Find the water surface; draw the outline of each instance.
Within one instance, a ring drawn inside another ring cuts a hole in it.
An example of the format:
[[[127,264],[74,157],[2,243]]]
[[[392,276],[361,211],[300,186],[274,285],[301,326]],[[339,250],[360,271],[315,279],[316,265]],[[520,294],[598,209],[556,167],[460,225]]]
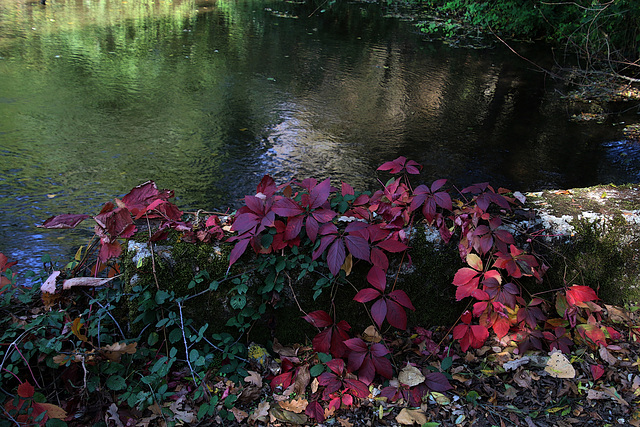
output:
[[[45,7],[35,2],[0,0],[0,249],[23,268],[36,268],[44,252],[65,261],[90,234],[89,228],[70,233],[33,228],[51,215],[62,213],[97,213],[102,203],[147,180],[154,179],[160,187],[175,189],[180,208],[225,209],[252,191],[263,174],[268,173],[280,181],[311,176],[348,181],[359,190],[376,186],[376,166],[402,154],[425,165],[422,182],[444,177],[459,186],[483,181],[520,190],[585,186],[603,182],[624,182],[634,178],[608,156],[605,144],[616,139],[620,128],[570,123],[556,83],[500,47],[486,50],[452,49],[436,42],[426,42],[408,22],[386,18],[378,5],[354,3],[323,11],[294,2],[245,0],[200,2],[180,1],[50,0]],[[543,58],[546,52],[535,46],[520,46],[526,55]]]

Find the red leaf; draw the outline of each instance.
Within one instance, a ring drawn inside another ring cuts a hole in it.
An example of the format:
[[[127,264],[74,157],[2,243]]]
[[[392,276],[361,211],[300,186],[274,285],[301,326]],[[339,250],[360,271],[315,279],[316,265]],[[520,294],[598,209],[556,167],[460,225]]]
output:
[[[342,375],[344,370],[344,360],[339,358],[337,359],[333,359],[327,362],[326,365],[333,372],[337,375]]]
[[[371,288],[366,288],[361,290],[354,296],[353,300],[363,303],[369,302],[380,297],[382,294],[378,290]]]
[[[110,259],[119,257],[122,251],[121,245],[117,240],[112,242],[104,243],[101,244],[100,250],[98,255],[99,259],[102,263],[106,263]]]
[[[596,294],[594,290],[588,286],[576,285],[572,285],[566,292],[567,301],[571,305],[578,305],[590,301],[594,301],[599,299]]]
[[[272,196],[277,191],[277,187],[273,178],[268,175],[264,175],[261,181],[257,187],[257,194],[264,194],[267,198]]]
[[[25,381],[18,386],[18,395],[22,398],[30,398],[34,396],[35,390],[33,386],[27,381]]]
[[[405,292],[406,291],[400,290],[396,290],[389,293],[389,298],[390,298],[395,301],[399,304],[403,306],[412,310],[416,310],[412,303],[410,299]]]
[[[355,195],[355,192],[352,186],[347,183],[343,182],[341,184],[341,192],[342,196],[349,195]]]
[[[336,215],[337,217],[337,213],[332,210],[328,209],[316,209],[318,210],[314,210],[311,214],[317,221],[321,223],[325,223],[332,220]]]
[[[310,313],[306,316],[303,317],[303,319],[315,326],[319,328],[327,327],[333,325],[333,319],[323,310],[318,310]]]
[[[285,217],[291,217],[299,215],[303,213],[304,209],[291,199],[287,198],[282,198],[274,203],[271,210],[280,216]]]
[[[293,378],[294,371],[290,371],[281,374],[273,378],[270,384],[272,389],[275,389],[280,386],[283,390],[287,388],[291,385]]]
[[[367,385],[361,381],[355,379],[351,379],[347,378],[344,382],[355,397],[361,398],[365,398],[369,396],[369,389]]]
[[[464,267],[461,268],[455,273],[454,278],[452,283],[456,286],[465,285],[478,276],[479,272],[471,268]]]
[[[590,365],[590,369],[595,382],[597,380],[603,375],[605,371],[602,365],[598,364],[599,365]]]
[[[401,242],[393,239],[388,239],[377,244],[377,246],[389,252],[396,253],[401,252],[409,248],[408,247],[408,246]]]
[[[402,330],[405,330],[407,325],[407,318],[406,313],[404,309],[401,305],[396,302],[392,300],[386,300],[386,318],[390,325]],[[372,316],[373,314],[373,306],[372,308]],[[375,321],[375,315],[374,318]]]
[[[388,259],[384,252],[378,248],[375,247],[371,249],[370,256],[370,261],[373,265],[378,267],[385,271],[388,269],[389,264]]]
[[[301,216],[296,216],[288,219],[285,231],[284,238],[286,240],[291,240],[297,237],[301,231],[304,218]],[[315,241],[315,235],[313,239]],[[308,227],[308,220],[307,225]]]
[[[63,214],[48,218],[43,224],[35,226],[40,228],[57,229],[67,229],[74,228],[81,222],[85,219],[89,217],[89,215],[79,214]]]
[[[325,419],[324,414],[324,410],[318,401],[313,401],[308,404],[305,410],[305,414],[310,417],[313,418],[320,423],[323,423]]]
[[[237,260],[245,251],[250,241],[250,238],[244,238],[246,239],[239,240],[231,251],[230,254],[230,259],[229,266],[233,265]]]
[[[373,286],[381,292],[384,292],[386,285],[386,276],[385,272],[379,267],[374,265],[369,271],[367,277],[367,281]]]

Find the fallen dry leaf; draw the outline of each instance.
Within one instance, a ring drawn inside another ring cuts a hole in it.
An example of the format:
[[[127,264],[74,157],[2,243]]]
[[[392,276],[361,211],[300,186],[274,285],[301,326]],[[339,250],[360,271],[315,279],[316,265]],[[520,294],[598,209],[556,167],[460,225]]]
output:
[[[244,420],[248,417],[248,413],[244,411],[234,407],[231,410],[237,422],[241,423]]]
[[[256,386],[256,387],[261,388],[262,386],[262,376],[258,373],[256,371],[248,370],[249,376],[245,377],[244,380],[245,381]]]
[[[411,425],[415,424],[422,425],[426,423],[427,419],[425,414],[422,410],[414,409],[403,408],[400,412],[395,418],[398,423],[405,425]]]
[[[424,382],[425,381],[425,377],[419,369],[414,366],[408,364],[401,371],[398,375],[398,381],[403,384],[412,387]]]
[[[49,418],[62,419],[66,418],[67,415],[65,411],[60,407],[56,405],[48,403],[39,403],[38,405],[42,407],[47,411],[47,415]]]
[[[364,331],[362,335],[362,336],[365,341],[377,343],[381,341],[382,337],[378,331],[378,329],[373,325],[369,325]]]
[[[574,368],[570,362],[567,358],[561,351],[556,349],[552,352],[550,357],[544,370],[551,376],[555,378],[575,378],[576,373]]]
[[[306,408],[308,404],[308,400],[301,398],[288,401],[282,401],[278,402],[279,406],[284,409],[298,414],[303,412]]]
[[[607,349],[607,348],[601,345],[599,350],[599,354],[603,361],[607,362],[610,366],[614,366],[618,362],[617,358],[612,355],[611,354]]]
[[[58,276],[59,276],[61,272],[59,271],[54,271],[47,279],[41,287],[41,291],[46,293],[53,294],[56,292],[56,280]]]
[[[344,418],[337,418],[337,420],[341,427],[353,427],[353,423],[351,423],[348,419]]]
[[[83,277],[68,279],[63,281],[63,289],[67,290],[76,287],[94,287],[101,286],[113,280],[116,276],[108,278],[103,278]]]
[[[258,404],[258,406],[254,412],[249,416],[248,421],[249,423],[253,424],[258,421],[266,423],[269,416],[269,412],[270,406],[269,402],[264,401]]]

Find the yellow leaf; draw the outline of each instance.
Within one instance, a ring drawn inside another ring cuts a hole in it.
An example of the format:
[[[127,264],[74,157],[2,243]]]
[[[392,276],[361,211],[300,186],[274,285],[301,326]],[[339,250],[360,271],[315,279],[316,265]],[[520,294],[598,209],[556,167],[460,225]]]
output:
[[[344,262],[341,268],[341,270],[345,271],[345,276],[349,276],[351,272],[353,264],[353,260],[352,255],[350,252],[346,257]]]
[[[47,416],[50,418],[61,419],[65,419],[67,415],[65,411],[63,409],[56,405],[48,403],[38,403],[36,404],[44,408],[47,412]]]
[[[82,319],[80,318],[76,318],[73,322],[71,330],[74,335],[82,341],[87,343],[88,339],[84,333],[83,335],[80,331]]]

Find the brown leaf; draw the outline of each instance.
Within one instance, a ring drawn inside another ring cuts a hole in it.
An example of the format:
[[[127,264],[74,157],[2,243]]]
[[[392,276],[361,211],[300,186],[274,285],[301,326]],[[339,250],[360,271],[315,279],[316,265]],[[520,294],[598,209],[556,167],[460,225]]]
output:
[[[411,425],[416,424],[421,425],[426,424],[427,420],[426,416],[422,410],[403,408],[400,412],[395,418],[398,423],[405,425]]]
[[[266,423],[269,415],[270,404],[265,401],[258,404],[258,406],[254,412],[249,416],[248,421],[251,425],[258,421]]]
[[[88,342],[88,338],[85,335],[80,332],[81,324],[81,318],[77,318],[73,321],[71,330],[74,335],[79,339],[84,342]]]
[[[607,349],[607,348],[601,345],[599,350],[599,354],[603,361],[607,362],[610,366],[614,366],[618,362],[617,358],[612,355],[611,354]]]
[[[371,325],[365,329],[362,336],[365,341],[377,343],[381,341],[382,337],[375,326]]]
[[[303,412],[306,408],[308,404],[308,400],[301,398],[296,399],[289,401],[282,401],[278,402],[279,406],[284,409],[298,414]]]
[[[513,378],[515,383],[519,385],[520,387],[525,388],[529,388],[531,384],[532,380],[532,379],[528,371],[524,370],[520,370],[515,373],[515,374]]]
[[[231,408],[231,412],[232,412],[237,422],[241,423],[244,420],[248,417],[248,413],[244,411],[234,407],[235,408]]]
[[[295,381],[293,385],[293,392],[297,395],[304,394],[306,388],[309,383],[311,378],[308,365],[304,365],[298,369]]]
[[[414,366],[407,364],[401,371],[398,375],[398,381],[403,384],[412,387],[424,382],[425,381],[425,377],[419,369]]]
[[[297,357],[298,352],[298,348],[288,347],[286,347],[280,344],[277,339],[274,339],[274,342],[272,347],[274,352],[276,352],[281,358],[283,357],[292,358]]]
[[[348,419],[344,418],[337,418],[337,420],[339,423],[341,427],[353,427],[353,423],[351,423]]]
[[[616,323],[628,324],[632,323],[632,320],[628,314],[628,312],[622,308],[610,305],[604,304],[607,310],[609,319]]]
[[[102,348],[104,356],[110,360],[115,362],[119,362],[123,354],[132,354],[136,353],[137,349],[137,342],[126,344],[117,342],[113,344],[106,346]]]
[[[262,386],[262,376],[258,373],[255,371],[248,370],[250,371],[246,371],[249,373],[249,376],[245,377],[244,380],[245,381],[256,386],[256,387],[261,388]]]
[[[344,270],[346,276],[349,276],[351,272],[353,264],[353,258],[351,253],[349,253],[346,257],[344,262],[340,270]]]
[[[105,422],[108,426],[113,424],[108,421],[112,421],[114,422],[116,427],[124,427],[123,423],[122,422],[119,417],[118,410],[118,408],[115,403],[112,403],[110,407],[108,409],[106,414],[105,415]]]
[[[270,415],[283,422],[287,422],[298,425],[305,424],[309,418],[304,414],[299,414],[289,411],[283,409],[278,407],[273,407],[269,412]]]

